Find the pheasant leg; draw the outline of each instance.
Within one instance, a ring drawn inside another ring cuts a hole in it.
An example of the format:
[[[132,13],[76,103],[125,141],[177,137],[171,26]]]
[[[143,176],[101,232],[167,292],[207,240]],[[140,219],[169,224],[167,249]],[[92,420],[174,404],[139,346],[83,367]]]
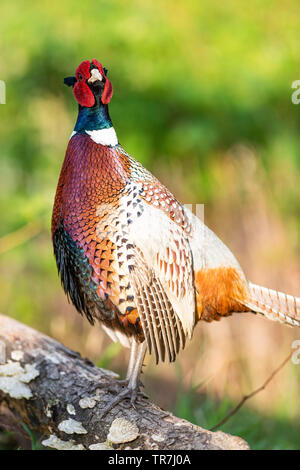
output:
[[[131,352],[129,364],[125,382],[126,384],[125,388],[106,406],[101,414],[101,417],[104,417],[109,411],[126,398],[129,398],[132,406],[134,406],[138,396],[140,392],[140,388],[141,384],[139,380],[144,359],[146,351],[146,341],[138,345],[134,340],[131,347]]]

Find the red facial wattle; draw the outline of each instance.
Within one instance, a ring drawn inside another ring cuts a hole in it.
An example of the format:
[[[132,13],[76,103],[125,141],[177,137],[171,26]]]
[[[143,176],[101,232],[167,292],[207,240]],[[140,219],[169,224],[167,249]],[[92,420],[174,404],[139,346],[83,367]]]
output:
[[[88,107],[92,107],[95,103],[95,98],[91,90],[85,81],[90,77],[90,61],[86,60],[81,63],[77,68],[75,74],[77,81],[74,86],[73,93],[76,99],[81,106]]]
[[[89,86],[88,87],[87,80],[91,77],[90,70],[90,61],[86,60],[81,63],[77,68],[75,74],[77,81],[74,86],[73,93],[77,101],[81,106],[86,107],[90,107],[94,106],[95,102],[95,98],[93,93]],[[112,86],[111,82],[107,79],[105,74],[104,69],[101,63],[95,59],[91,62],[96,66],[101,74],[105,79],[105,84],[101,99],[103,104],[107,104],[110,102],[113,92]]]

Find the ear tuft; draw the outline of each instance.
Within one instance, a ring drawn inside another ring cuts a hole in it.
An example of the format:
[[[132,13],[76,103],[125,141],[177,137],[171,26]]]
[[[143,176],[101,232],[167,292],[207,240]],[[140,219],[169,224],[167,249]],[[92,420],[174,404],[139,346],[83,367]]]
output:
[[[74,86],[77,80],[75,76],[70,76],[72,77],[68,77],[64,78],[64,84],[68,86],[69,87]]]

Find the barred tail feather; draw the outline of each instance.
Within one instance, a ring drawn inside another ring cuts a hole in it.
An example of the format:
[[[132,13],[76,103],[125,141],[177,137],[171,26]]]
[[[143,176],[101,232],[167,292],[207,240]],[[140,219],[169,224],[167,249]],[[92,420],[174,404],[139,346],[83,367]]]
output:
[[[272,320],[287,324],[291,326],[300,326],[300,299],[274,290],[256,285],[249,282],[249,290],[250,294],[248,299],[242,303],[256,313],[260,313]]]

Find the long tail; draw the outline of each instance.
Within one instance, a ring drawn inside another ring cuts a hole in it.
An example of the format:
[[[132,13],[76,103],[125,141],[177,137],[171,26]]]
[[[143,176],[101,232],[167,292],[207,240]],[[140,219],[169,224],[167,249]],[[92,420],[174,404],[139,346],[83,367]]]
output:
[[[249,298],[245,301],[242,302],[254,312],[259,313],[274,321],[278,321],[293,326],[300,326],[300,299],[274,290],[256,285],[249,282],[249,287],[250,293]]]

